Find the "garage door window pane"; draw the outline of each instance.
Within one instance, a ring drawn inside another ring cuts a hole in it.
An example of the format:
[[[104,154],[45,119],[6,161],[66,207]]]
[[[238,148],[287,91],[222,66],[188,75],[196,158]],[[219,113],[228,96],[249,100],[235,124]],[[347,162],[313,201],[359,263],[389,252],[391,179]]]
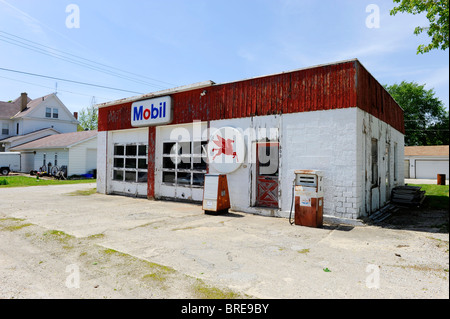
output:
[[[189,173],[178,173],[177,180],[177,184],[185,184],[189,185],[191,182],[191,174]]]
[[[141,183],[147,183],[147,172],[138,172],[138,182]]]
[[[168,155],[170,154],[172,149],[176,143],[171,142],[169,143],[164,143],[163,146],[163,154],[167,154]]]
[[[135,145],[127,145],[126,148],[126,156],[136,156],[137,154],[137,146]]]
[[[128,182],[136,182],[136,172],[134,171],[126,171],[125,174],[125,181]]]
[[[164,157],[163,160],[163,168],[166,169],[175,169],[175,163],[172,159],[171,157]]]
[[[202,186],[204,185],[204,175],[206,174],[195,173],[197,174],[193,174],[193,185]]]
[[[146,169],[148,168],[147,161],[146,159],[138,159],[138,169]]]
[[[115,158],[114,161],[114,168],[123,168],[124,166],[124,159],[122,158]]]
[[[138,156],[146,156],[147,154],[147,146],[145,145],[140,145],[138,148]]]
[[[163,182],[166,183],[175,183],[175,173],[173,172],[163,172]]]
[[[132,168],[130,169],[136,168],[136,159],[134,158],[128,158],[127,157],[126,162],[125,168]]]
[[[123,181],[123,171],[118,170],[114,170],[113,177],[114,180],[119,181]]]
[[[124,154],[124,146],[120,145],[115,145],[114,150],[114,155],[117,156],[123,156]]]

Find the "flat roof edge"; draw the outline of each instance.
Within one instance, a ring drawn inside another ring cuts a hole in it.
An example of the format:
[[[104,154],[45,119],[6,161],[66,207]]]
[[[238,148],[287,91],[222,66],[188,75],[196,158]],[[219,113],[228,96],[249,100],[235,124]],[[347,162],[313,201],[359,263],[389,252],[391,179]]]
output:
[[[96,108],[102,108],[121,104],[139,101],[142,100],[172,94],[196,89],[213,86],[216,83],[208,79],[208,81],[205,81],[196,83],[159,91],[131,97],[117,100],[108,102],[102,103],[95,105]]]

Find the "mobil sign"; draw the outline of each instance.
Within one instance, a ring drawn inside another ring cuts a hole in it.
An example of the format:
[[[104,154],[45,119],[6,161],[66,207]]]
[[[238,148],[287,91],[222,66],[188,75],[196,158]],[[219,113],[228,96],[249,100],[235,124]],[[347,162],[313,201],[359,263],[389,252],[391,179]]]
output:
[[[131,109],[131,125],[134,127],[141,127],[152,126],[171,123],[172,119],[172,100],[170,96],[165,96],[163,97],[156,98],[135,102],[133,103]]]

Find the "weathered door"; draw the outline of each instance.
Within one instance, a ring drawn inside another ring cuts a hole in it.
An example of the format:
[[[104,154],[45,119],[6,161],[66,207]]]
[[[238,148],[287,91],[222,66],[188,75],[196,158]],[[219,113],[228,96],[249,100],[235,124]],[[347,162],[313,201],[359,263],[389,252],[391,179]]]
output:
[[[381,179],[379,173],[379,161],[378,140],[372,137],[371,142],[371,213],[376,212],[380,207],[380,187]]]
[[[261,207],[278,208],[278,187],[279,181],[278,177],[279,169],[279,143],[273,142],[269,142],[265,143],[257,143],[256,148],[257,159],[256,162],[256,206]]]

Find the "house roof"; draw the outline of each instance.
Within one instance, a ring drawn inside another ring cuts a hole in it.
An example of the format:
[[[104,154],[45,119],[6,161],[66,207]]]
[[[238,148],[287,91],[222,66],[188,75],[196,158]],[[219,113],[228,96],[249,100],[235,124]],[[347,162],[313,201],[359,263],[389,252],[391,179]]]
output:
[[[2,143],[11,143],[21,139],[28,138],[39,133],[45,132],[46,131],[51,132],[52,131],[58,134],[60,134],[60,132],[59,132],[53,128],[45,128],[43,129],[37,130],[24,135],[20,135],[14,136],[1,140],[0,141]],[[49,134],[50,135],[52,133],[49,133]]]
[[[43,101],[44,101],[54,93],[32,100],[27,96],[27,107],[21,112],[21,104],[22,96],[18,97],[14,101],[10,102],[6,102],[0,101],[0,118],[18,118],[22,117],[26,115],[30,112]]]
[[[444,145],[440,146],[405,146],[405,156],[445,156],[449,157],[449,145]]]
[[[83,132],[78,132],[62,134],[58,134],[45,137],[16,147],[12,149],[13,151],[28,150],[40,149],[69,148],[80,143],[96,137],[97,135],[97,131],[81,131]]]
[[[11,118],[20,112],[22,96],[21,96],[10,102],[8,102],[0,101],[0,118]],[[27,101],[29,104],[32,100],[27,97]]]
[[[38,99],[30,100],[27,105],[27,106],[24,110],[20,112],[20,108],[18,112],[13,115],[13,118],[20,118],[27,115],[28,114],[36,107],[41,103],[54,94],[54,93],[41,97],[37,98]]]

